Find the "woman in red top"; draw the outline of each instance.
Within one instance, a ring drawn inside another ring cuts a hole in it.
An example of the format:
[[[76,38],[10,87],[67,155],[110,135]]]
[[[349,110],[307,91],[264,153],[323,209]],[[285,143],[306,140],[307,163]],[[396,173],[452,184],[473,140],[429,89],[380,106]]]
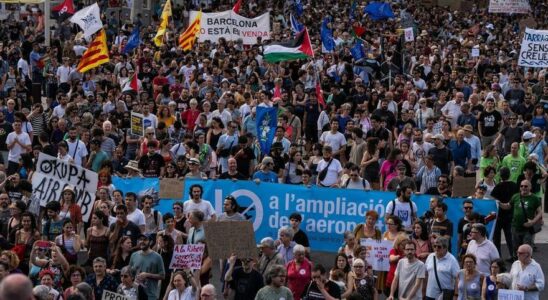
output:
[[[390,265],[386,280],[385,288],[384,292],[387,297],[390,293],[390,289],[394,278],[397,265],[400,259],[405,258],[404,249],[405,242],[409,241],[408,236],[399,234],[394,242],[393,249],[389,253],[389,263]]]
[[[301,296],[308,286],[311,281],[312,264],[305,256],[305,248],[301,245],[296,245],[293,250],[294,259],[289,262],[286,267],[287,271],[287,286],[292,292],[294,300],[300,300]]]
[[[193,131],[196,124],[196,120],[197,120],[201,112],[197,109],[198,104],[197,100],[193,98],[189,101],[190,106],[189,108],[181,113],[181,120],[185,125],[186,123],[187,132],[191,132]]]

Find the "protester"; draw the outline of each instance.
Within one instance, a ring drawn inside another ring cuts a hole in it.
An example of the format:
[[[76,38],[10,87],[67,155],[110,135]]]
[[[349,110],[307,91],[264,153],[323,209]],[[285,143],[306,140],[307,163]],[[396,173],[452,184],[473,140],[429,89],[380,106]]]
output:
[[[409,241],[402,242],[405,255],[406,256],[398,261],[393,280],[391,284],[389,297],[386,299],[391,300],[395,298],[395,297],[399,299],[404,298],[409,299],[422,298],[422,286],[424,282],[426,269],[423,262],[417,259],[415,253],[417,245],[413,242],[408,240]]]
[[[425,263],[426,269],[429,275],[427,280],[426,293],[426,299],[437,299],[441,294],[445,298],[450,299],[455,293],[455,283],[459,269],[458,263],[454,256],[448,251],[449,241],[443,237],[439,237],[433,245],[434,253],[429,255]]]
[[[513,263],[510,271],[511,279],[512,277],[511,289],[524,291],[525,295],[525,299],[539,299],[539,292],[544,290],[545,282],[545,277],[541,267],[532,257],[533,253],[533,248],[529,245],[525,244],[518,247],[517,252],[518,260]]]

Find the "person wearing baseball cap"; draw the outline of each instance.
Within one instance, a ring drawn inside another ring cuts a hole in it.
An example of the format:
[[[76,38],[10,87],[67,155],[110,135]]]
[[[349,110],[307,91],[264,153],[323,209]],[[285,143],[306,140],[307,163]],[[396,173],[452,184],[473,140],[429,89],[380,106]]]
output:
[[[276,173],[272,171],[274,167],[274,162],[273,158],[269,156],[265,156],[262,161],[261,165],[261,169],[257,171],[253,174],[253,179],[256,183],[263,182],[277,183],[278,182],[278,178]]]
[[[262,254],[258,262],[258,270],[263,277],[267,274],[274,265],[285,265],[285,261],[280,253],[276,251],[276,245],[274,239],[267,237],[262,239],[260,243],[256,246],[261,250]]]
[[[206,174],[205,173],[200,171],[200,162],[198,158],[193,157],[188,160],[188,163],[190,171],[185,175],[185,179],[206,179],[208,178]]]

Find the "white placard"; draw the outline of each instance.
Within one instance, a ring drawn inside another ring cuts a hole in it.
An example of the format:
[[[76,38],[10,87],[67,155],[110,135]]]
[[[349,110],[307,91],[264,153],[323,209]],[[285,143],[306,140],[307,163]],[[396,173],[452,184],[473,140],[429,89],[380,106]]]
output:
[[[498,292],[498,300],[524,300],[524,291],[515,290],[499,289]]]
[[[531,8],[528,0],[490,0],[489,5],[489,13],[502,13],[509,14],[513,13],[518,14],[526,14],[530,12]]]
[[[383,240],[381,241],[367,238],[369,239],[360,239],[360,244],[367,248],[367,254],[366,258],[368,265],[370,265],[374,271],[389,271],[389,253],[393,247],[393,241],[389,241]]]
[[[83,220],[87,222],[91,214],[94,202],[98,184],[98,174],[73,163],[66,162],[41,152],[39,155],[35,173],[32,179],[33,189],[33,197],[40,200],[40,206],[45,207],[48,202],[55,201],[60,201],[63,189],[68,185],[74,188],[76,196],[76,203],[80,206]]]
[[[411,27],[407,28],[404,29],[405,42],[411,42],[415,40],[413,28]]]
[[[474,57],[479,57],[480,55],[480,49],[476,47],[475,47],[473,48],[472,48],[471,52],[471,56]]]
[[[205,247],[205,244],[187,244],[183,245],[175,245],[171,262],[169,268],[172,269],[189,269],[196,270],[201,268],[202,262],[202,258]]]
[[[526,28],[523,38],[520,52],[518,60],[518,65],[521,66],[537,68],[543,68],[548,67],[548,30],[538,30]]]
[[[200,33],[199,38],[199,43],[208,40],[212,42],[216,42],[222,37],[229,41],[234,41],[241,38],[243,40],[243,44],[252,45],[257,43],[257,37],[261,37],[263,41],[270,39],[270,14],[266,13],[257,17],[252,19],[246,18],[235,13],[231,10],[213,13],[202,13]],[[188,19],[193,20],[196,16],[198,11],[191,11]]]

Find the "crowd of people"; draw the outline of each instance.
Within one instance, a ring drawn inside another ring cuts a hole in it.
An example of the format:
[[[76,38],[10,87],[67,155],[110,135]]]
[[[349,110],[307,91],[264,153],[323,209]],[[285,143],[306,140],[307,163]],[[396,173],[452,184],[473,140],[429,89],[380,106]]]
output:
[[[140,15],[133,23],[105,13],[110,1],[99,1],[107,34],[110,62],[82,74],[76,68],[87,44],[78,34],[78,27],[66,20],[56,20],[51,45],[45,45],[43,12],[35,5],[21,5],[20,11],[8,11],[0,27],[0,299],[101,299],[106,290],[134,299],[380,299],[496,299],[499,289],[523,290],[525,299],[538,299],[545,286],[542,268],[532,257],[537,248],[534,235],[542,229],[548,157],[548,70],[516,65],[524,25],[546,28],[548,7],[544,1],[530,0],[531,14],[491,14],[479,3],[457,9],[425,5],[426,1],[390,1],[395,17],[377,22],[362,11],[367,1],[243,1],[239,14],[252,17],[271,11],[271,41],[258,40],[256,45],[243,45],[242,40],[197,43],[192,51],[182,52],[175,39],[188,22],[188,10],[221,11],[233,8],[229,1],[190,1],[184,6],[174,5],[172,23],[160,48],[152,43],[162,6],[158,6],[151,24],[144,25]],[[208,256],[204,222],[246,221],[234,196],[224,198],[223,212],[215,210],[199,184],[190,187],[190,199],[172,204],[172,211],[161,213],[154,208],[155,199],[116,189],[112,176],[190,179],[228,179],[341,189],[394,191],[395,195],[382,216],[372,209],[352,232],[348,231],[332,264],[311,263],[315,254],[301,225],[304,217],[297,212],[289,216],[290,226],[281,227],[277,235],[260,240],[258,260],[234,255],[220,262]],[[99,173],[97,195],[89,222],[83,218],[74,187],[65,186],[61,198],[41,208],[31,200],[35,163],[41,152]],[[272,42],[286,42],[293,37],[290,13],[308,28],[315,55],[314,59],[269,63],[263,60],[263,47]],[[201,270],[173,270],[169,268],[175,245],[206,243]],[[462,217],[457,225],[448,220],[446,198],[452,197],[452,183],[462,177],[477,177],[475,189],[462,204]],[[260,106],[277,107],[277,125],[269,153],[262,152],[257,139],[256,109]],[[393,241],[389,271],[372,270],[363,238]],[[323,52],[319,21],[328,16],[335,50]],[[484,216],[474,211],[473,199],[495,199],[499,211]],[[121,53],[134,27],[140,25],[142,42],[132,53]],[[429,210],[418,213],[413,194],[431,195]],[[143,115],[144,137],[131,130],[131,112]],[[406,42],[401,29],[413,27],[415,40]],[[352,51],[359,40],[366,58],[357,59]],[[508,250],[504,259],[501,238],[503,231]],[[495,220],[492,242],[486,225]],[[137,75],[137,90],[127,87]],[[479,48],[479,56],[472,55],[472,48]],[[78,9],[88,2],[75,1]],[[221,277],[212,278],[217,267]],[[384,232],[376,225],[386,223]],[[456,234],[457,245],[450,244]]]

